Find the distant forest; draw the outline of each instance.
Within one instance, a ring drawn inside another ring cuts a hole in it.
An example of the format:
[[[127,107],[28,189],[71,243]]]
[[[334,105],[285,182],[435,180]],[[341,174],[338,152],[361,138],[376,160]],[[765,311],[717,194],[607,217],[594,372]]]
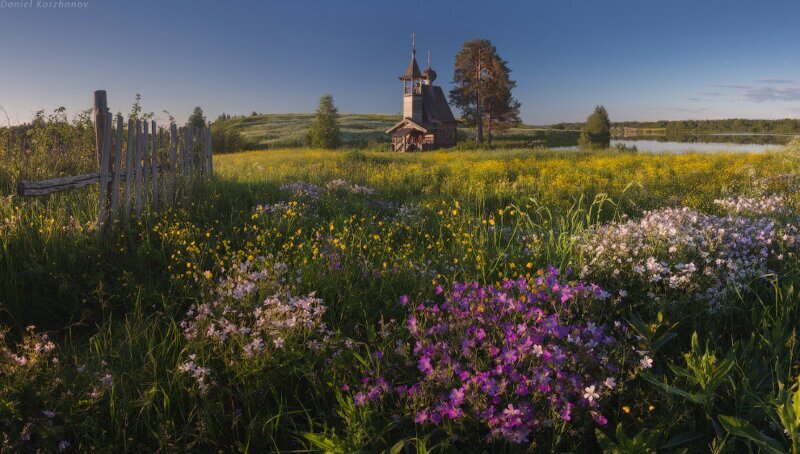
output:
[[[667,136],[677,137],[685,135],[698,134],[727,133],[789,134],[800,134],[800,119],[755,120],[747,119],[725,119],[721,120],[692,120],[641,122],[637,121],[611,123],[613,128],[664,128]],[[576,130],[582,127],[584,123],[559,123],[551,126],[553,129]]]

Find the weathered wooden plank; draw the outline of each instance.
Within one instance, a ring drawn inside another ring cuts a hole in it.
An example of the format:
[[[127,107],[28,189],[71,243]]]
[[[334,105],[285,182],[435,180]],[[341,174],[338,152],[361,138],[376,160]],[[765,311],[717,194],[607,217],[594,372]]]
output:
[[[212,143],[213,137],[212,132],[210,126],[207,131],[207,146],[206,150],[207,162],[207,173],[209,177],[213,177],[213,156]]]
[[[181,172],[182,180],[185,187],[188,183],[188,177],[189,171],[188,162],[188,147],[189,141],[188,134],[188,127],[184,127],[180,129],[182,133],[181,166]]]
[[[141,120],[137,120],[136,125],[136,152],[134,169],[135,173],[135,189],[134,193],[135,205],[134,209],[137,216],[140,215],[142,208],[142,180],[143,182],[142,173],[143,145],[142,124]]]
[[[157,139],[157,127],[155,121],[151,121],[151,172],[152,180],[151,184],[152,188],[152,209],[157,212],[159,208],[159,180],[158,163],[159,149]]]
[[[187,127],[188,141],[187,140],[188,160],[189,172],[191,180],[194,181],[196,175],[195,160],[194,137],[194,127]]]
[[[202,138],[200,134],[200,129],[196,127],[192,129],[194,129],[194,143],[193,150],[195,173],[196,176],[201,176],[201,168],[202,164],[200,155],[199,151],[202,146]]]
[[[200,129],[196,127],[193,128],[194,134],[194,145],[193,150],[195,174],[198,178],[202,176],[202,172],[203,166],[202,157],[200,151],[203,146],[203,136],[199,133]]]
[[[204,128],[195,128],[195,134],[196,140],[195,151],[196,161],[195,166],[197,175],[201,177],[205,174],[205,159],[204,151],[205,143]]]
[[[130,214],[133,201],[134,182],[133,171],[132,167],[134,163],[135,149],[136,145],[135,138],[135,130],[133,118],[128,119],[127,135],[128,135],[127,139],[125,177],[125,202],[124,217],[127,222],[130,218]]]
[[[98,228],[102,230],[108,222],[108,205],[109,185],[111,181],[111,171],[112,153],[111,142],[112,116],[105,104],[105,91],[95,92],[95,108],[98,112],[95,118],[100,119],[101,115],[103,120],[96,123],[96,134],[98,138],[100,146],[101,158],[99,184],[98,211],[97,218]]]
[[[169,146],[167,158],[166,172],[166,183],[165,198],[166,202],[172,204],[174,186],[176,167],[176,135],[175,124],[171,123],[169,131]]]
[[[98,166],[101,162],[102,140],[102,127],[105,120],[105,109],[107,109],[107,93],[103,90],[98,90],[94,92],[93,112],[95,127],[95,139],[96,146],[95,150],[97,159]]]
[[[114,223],[119,220],[120,206],[120,193],[122,165],[122,157],[123,123],[123,119],[121,115],[117,115],[116,128],[116,138],[114,162],[112,166],[112,193],[110,217]]]
[[[88,174],[35,181],[25,180],[20,180],[17,185],[17,194],[22,197],[31,197],[48,195],[53,193],[77,189],[98,183],[101,172],[94,172]]]
[[[30,197],[43,196],[65,191],[82,188],[99,182],[100,172],[94,172],[86,174],[42,180],[20,180],[17,185],[17,194],[22,197]],[[135,180],[136,175],[135,171],[130,173],[124,170],[119,172],[119,176],[121,180],[127,180],[129,176],[131,181]],[[169,170],[160,166],[158,168],[159,172],[163,172]]]
[[[168,174],[166,170],[168,154],[167,156],[168,150],[165,143],[165,130],[163,127],[159,127],[159,131],[158,140],[160,152],[159,154],[160,182],[160,187],[159,191],[161,200],[161,205],[162,207],[166,205],[167,179]]]
[[[150,173],[151,165],[151,146],[149,130],[149,122],[145,119],[143,122],[143,203],[144,207],[150,205],[150,201],[151,183],[150,179],[151,177]]]
[[[202,132],[204,137],[204,146],[201,152],[204,156],[203,161],[204,165],[203,174],[210,178],[209,167],[209,161],[210,161],[208,152],[210,148],[210,139],[209,128],[203,128]]]
[[[181,179],[185,173],[184,164],[185,166],[185,132],[183,126],[177,129],[178,137],[178,172]]]

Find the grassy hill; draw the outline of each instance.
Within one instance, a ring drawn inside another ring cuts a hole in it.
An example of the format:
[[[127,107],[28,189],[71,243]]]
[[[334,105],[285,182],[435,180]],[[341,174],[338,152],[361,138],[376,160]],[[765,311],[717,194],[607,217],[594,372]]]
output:
[[[245,139],[263,148],[274,148],[302,146],[306,144],[306,138],[313,114],[300,113],[296,114],[264,114],[242,117],[235,117],[225,121],[224,127],[239,131]],[[388,137],[384,131],[401,119],[401,115],[383,114],[342,114],[340,118],[343,143],[352,146],[366,146],[383,142],[388,143]]]
[[[239,132],[254,148],[281,148],[302,146],[306,145],[306,137],[313,114],[306,113],[296,114],[264,114],[236,117],[226,120],[219,126]],[[340,114],[342,141],[345,147],[358,148],[384,148],[388,146],[389,138],[385,131],[402,118],[399,114]],[[502,147],[520,147],[543,146],[550,147],[574,145],[577,141],[577,133],[572,131],[561,131],[544,129],[537,126],[521,125],[502,132],[496,136],[495,145]],[[474,137],[474,131],[469,128],[459,128],[459,140],[465,142]]]

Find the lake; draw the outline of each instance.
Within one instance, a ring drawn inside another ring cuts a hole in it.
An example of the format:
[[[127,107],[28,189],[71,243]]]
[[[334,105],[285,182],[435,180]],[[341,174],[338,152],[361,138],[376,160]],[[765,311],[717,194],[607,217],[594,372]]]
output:
[[[666,140],[662,137],[658,140],[654,138],[616,139],[611,139],[611,147],[622,145],[630,148],[635,146],[639,152],[674,153],[684,153],[691,152],[708,153],[725,151],[730,152],[754,152],[777,151],[781,150],[792,135],[778,134],[720,133],[716,134],[707,134],[699,141],[674,141]],[[771,137],[780,143],[749,143],[755,135],[761,138]],[[578,146],[570,146],[566,147],[558,147],[558,149],[569,150],[577,150]],[[708,141],[710,137],[719,137],[720,142]]]
[[[734,143],[712,142],[688,142],[645,140],[633,140],[621,139],[611,141],[611,147],[621,144],[627,147],[636,146],[638,151],[679,153],[692,152],[699,152],[704,153],[724,151],[735,152],[755,152],[774,151],[782,149],[784,145],[770,144],[756,144]]]

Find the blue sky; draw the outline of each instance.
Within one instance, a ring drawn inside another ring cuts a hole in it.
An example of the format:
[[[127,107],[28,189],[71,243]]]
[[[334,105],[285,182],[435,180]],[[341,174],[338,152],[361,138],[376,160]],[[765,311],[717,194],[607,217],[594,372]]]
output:
[[[14,122],[29,120],[36,110],[65,106],[72,112],[90,106],[93,89],[107,89],[111,110],[128,112],[136,92],[141,93],[144,110],[159,113],[166,108],[181,121],[199,104],[211,119],[221,113],[313,112],[320,94],[331,92],[341,112],[401,112],[401,86],[397,79],[409,61],[410,34],[415,31],[421,67],[430,48],[439,83],[449,90],[454,56],[463,42],[477,37],[490,39],[512,68],[524,122],[539,124],[583,120],[597,104],[605,104],[613,120],[641,120],[703,118],[780,118],[800,116],[800,59],[798,55],[800,3],[796,1],[570,0],[534,1],[411,0],[399,1],[357,0],[210,1],[86,0],[86,8],[47,8],[33,0],[32,7],[16,7],[11,0],[0,0],[0,103]]]

